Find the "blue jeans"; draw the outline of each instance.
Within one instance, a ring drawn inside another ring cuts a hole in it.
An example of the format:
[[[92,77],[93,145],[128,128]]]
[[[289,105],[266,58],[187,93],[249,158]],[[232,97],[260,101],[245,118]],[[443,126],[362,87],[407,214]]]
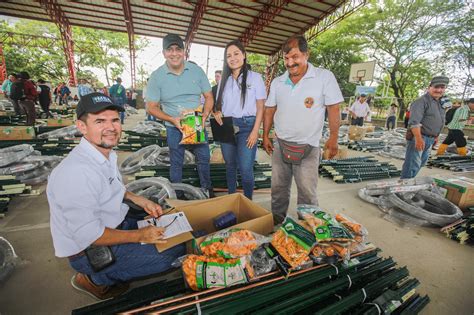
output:
[[[396,118],[396,116],[389,116],[388,118],[387,116],[386,127],[388,130],[393,129],[395,128]]]
[[[175,127],[166,126],[167,134],[167,141],[170,152],[170,181],[173,183],[182,183],[182,172],[184,161],[185,145],[178,144],[182,138],[182,134],[180,130]],[[210,177],[210,152],[208,143],[203,144],[188,145],[195,155],[198,173],[201,187],[207,189],[211,189],[212,185]],[[207,133],[206,135],[206,141],[207,139]]]
[[[412,178],[416,177],[419,171],[426,163],[429,157],[432,146],[436,138],[429,137],[422,135],[425,145],[423,151],[417,151],[415,147],[415,139],[407,140],[407,147],[404,164],[403,165],[401,175],[401,179],[405,179]]]
[[[124,98],[118,97],[113,96],[111,97],[113,101],[116,105],[120,105],[120,106],[124,107],[125,101],[122,99]],[[125,111],[121,112],[120,111],[120,116],[121,124],[125,123],[124,122],[125,116]]]
[[[221,143],[221,147],[226,167],[226,177],[228,190],[229,194],[235,193],[237,186],[237,168],[239,169],[241,177],[242,186],[246,197],[252,199],[254,187],[254,176],[253,169],[257,148],[257,144],[255,144],[251,150],[247,146],[247,140],[255,124],[255,116],[247,116],[249,117],[233,118],[233,124],[239,128],[239,132],[235,136],[236,140],[236,144],[226,143]]]
[[[108,286],[146,276],[163,272],[172,268],[171,264],[179,257],[183,256],[186,250],[184,244],[177,245],[161,253],[158,252],[154,244],[150,244],[142,245],[138,243],[130,243],[126,244],[116,245],[111,246],[113,252],[116,260],[114,264],[97,273],[93,271],[85,255],[71,259],[70,264],[77,272],[87,274],[95,284],[100,285],[109,285]],[[123,222],[120,229],[125,230],[130,230],[137,229],[137,224],[135,219],[126,218]]]

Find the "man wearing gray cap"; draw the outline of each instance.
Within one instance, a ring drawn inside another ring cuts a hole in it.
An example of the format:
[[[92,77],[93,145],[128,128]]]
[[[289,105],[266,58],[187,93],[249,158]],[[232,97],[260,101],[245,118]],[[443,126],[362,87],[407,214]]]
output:
[[[73,287],[97,299],[102,300],[118,296],[127,290],[129,280],[169,270],[173,261],[186,252],[184,246],[179,245],[158,253],[155,244],[164,242],[163,237],[164,229],[151,225],[139,230],[137,226],[137,219],[130,216],[128,204],[133,203],[155,218],[163,214],[159,205],[141,196],[136,195],[126,190],[117,166],[117,155],[112,148],[118,144],[122,129],[118,113],[124,111],[123,107],[114,103],[111,98],[101,93],[91,93],[81,97],[76,110],[77,116],[76,126],[83,136],[80,142],[53,171],[48,179],[47,196],[50,208],[50,226],[56,257],[68,258],[70,266],[78,273],[70,280]]]
[[[167,141],[170,152],[170,180],[174,183],[182,182],[182,172],[184,160],[185,146],[179,143],[182,139],[182,127],[180,121],[180,115],[183,110],[197,109],[200,105],[200,96],[204,95],[205,101],[202,115],[203,123],[210,114],[214,104],[212,92],[207,76],[201,68],[194,63],[185,60],[184,44],[182,39],[177,34],[168,34],[163,39],[163,52],[166,62],[151,74],[146,90],[147,112],[158,119],[165,121],[167,133]],[[201,187],[209,191],[211,198],[213,194],[210,176],[210,158],[209,145],[205,143],[190,146],[195,156]]]
[[[407,146],[404,164],[403,164],[401,176],[402,179],[414,178],[422,167],[426,164],[433,144],[445,125],[445,110],[440,103],[440,99],[444,94],[449,81],[448,77],[442,76],[434,76],[431,81],[427,93],[422,96],[413,102],[410,108],[410,116],[406,138],[407,140]]]

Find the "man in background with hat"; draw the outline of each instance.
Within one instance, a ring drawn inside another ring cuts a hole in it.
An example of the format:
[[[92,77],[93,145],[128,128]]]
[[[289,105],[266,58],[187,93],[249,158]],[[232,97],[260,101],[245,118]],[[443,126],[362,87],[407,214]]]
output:
[[[151,74],[146,90],[147,112],[165,123],[167,132],[167,141],[170,151],[170,180],[174,183],[182,183],[182,171],[184,160],[185,146],[179,143],[182,139],[182,127],[180,123],[180,115],[182,110],[197,109],[200,105],[200,98],[202,94],[205,100],[202,113],[203,124],[213,109],[213,97],[208,78],[202,69],[193,62],[185,61],[184,41],[176,34],[168,34],[163,39],[163,52],[166,62]],[[209,197],[213,196],[212,184],[210,178],[210,158],[209,145],[205,143],[190,146],[195,154],[197,166],[201,187],[209,192]]]
[[[361,94],[359,98],[353,103],[350,109],[350,113],[352,118],[351,121],[351,125],[363,126],[364,122],[364,121],[369,114],[370,112],[370,108],[367,102],[366,103],[367,98],[366,94]]]
[[[448,77],[442,76],[434,76],[431,81],[427,93],[422,96],[413,102],[410,107],[410,115],[407,133],[407,146],[404,164],[403,164],[401,176],[402,179],[414,178],[422,167],[426,164],[433,144],[445,125],[445,110],[440,102],[441,98],[444,94],[449,81]]]
[[[127,191],[123,183],[117,165],[117,155],[112,148],[118,144],[122,129],[118,113],[123,111],[123,107],[116,104],[107,96],[101,93],[91,93],[82,97],[76,109],[77,117],[76,126],[83,135],[79,145],[72,150],[69,154],[52,172],[48,181],[47,196],[50,207],[50,226],[56,257],[67,257],[72,268],[78,272],[71,280],[73,287],[101,300],[118,296],[128,289],[127,281],[152,274],[159,273],[170,269],[173,261],[185,253],[184,246],[176,246],[160,253],[156,249],[155,244],[164,242],[163,237],[164,229],[151,225],[142,229],[137,229],[137,220],[127,217],[129,208],[123,200],[129,200],[145,210],[149,214],[156,217],[162,214],[162,209],[158,204]],[[107,266],[99,271],[91,256],[91,250],[97,250],[97,246],[104,250],[108,257],[116,257],[101,263]]]
[[[109,94],[115,104],[116,104],[123,107],[126,102],[126,91],[124,87],[121,83],[122,83],[122,79],[118,76],[115,81],[117,83],[110,87],[109,92]],[[121,111],[120,114],[120,120],[122,124],[124,123],[125,113],[125,111]]]

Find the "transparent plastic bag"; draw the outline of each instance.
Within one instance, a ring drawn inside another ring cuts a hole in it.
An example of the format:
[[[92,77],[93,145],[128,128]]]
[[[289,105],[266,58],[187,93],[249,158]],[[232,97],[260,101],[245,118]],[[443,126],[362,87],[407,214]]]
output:
[[[330,213],[323,211],[320,207],[311,205],[297,205],[297,211],[298,215],[310,226],[318,242],[329,242],[331,241],[348,242],[353,240],[353,237],[350,232],[333,217]]]
[[[316,245],[316,240],[313,234],[309,231],[296,220],[288,216],[287,215],[281,227],[274,233],[271,241],[271,245],[291,268],[295,268],[305,263],[309,260],[309,254],[314,246]]]
[[[253,250],[255,250],[260,245],[269,241],[269,239],[251,231],[244,229],[229,228],[214,233],[206,237],[206,239],[199,245],[202,253],[208,256],[220,256],[226,258],[234,258],[251,255]]]
[[[255,275],[254,271],[249,263],[248,257],[242,257],[234,259],[226,259],[222,257],[211,257],[200,255],[187,255],[181,259],[181,266],[186,285],[193,290],[198,291],[215,287],[229,287],[235,285],[248,283]]]

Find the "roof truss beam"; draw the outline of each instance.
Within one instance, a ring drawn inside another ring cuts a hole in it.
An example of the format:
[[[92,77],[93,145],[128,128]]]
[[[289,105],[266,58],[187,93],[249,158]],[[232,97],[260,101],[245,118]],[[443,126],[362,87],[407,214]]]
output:
[[[131,5],[129,0],[122,0],[123,13],[125,18],[125,22],[127,30],[129,45],[130,62],[131,82],[132,89],[135,89],[136,77],[136,68],[135,63],[136,59],[135,42],[135,35],[133,19]]]
[[[248,46],[248,45],[258,34],[261,31],[272,22],[275,17],[281,12],[284,6],[288,5],[292,0],[272,0],[269,4],[265,4],[259,14],[255,17],[253,21],[249,26],[242,34],[239,39],[243,44],[244,46]]]
[[[198,29],[207,6],[208,2],[208,0],[198,0],[195,6],[195,7],[185,38],[185,56],[187,60],[189,58],[190,48],[196,33]]]

